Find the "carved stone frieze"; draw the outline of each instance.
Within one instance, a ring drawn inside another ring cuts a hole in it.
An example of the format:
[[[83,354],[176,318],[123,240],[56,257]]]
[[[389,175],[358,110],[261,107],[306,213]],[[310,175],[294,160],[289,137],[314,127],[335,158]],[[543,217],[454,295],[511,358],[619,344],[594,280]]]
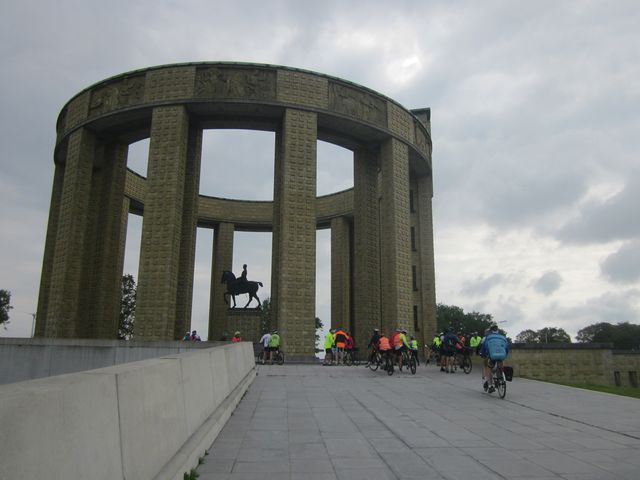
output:
[[[99,115],[114,110],[137,104],[143,102],[145,79],[143,75],[132,77],[128,77],[116,83],[106,85],[98,88],[92,92],[89,108],[89,116]]]
[[[336,83],[331,82],[329,85],[329,108],[334,111],[372,123],[386,127],[386,102],[383,100],[367,93]]]
[[[235,98],[257,100],[274,100],[276,96],[276,72],[254,68],[231,68],[209,67],[198,69],[196,75],[195,96],[199,98]]]

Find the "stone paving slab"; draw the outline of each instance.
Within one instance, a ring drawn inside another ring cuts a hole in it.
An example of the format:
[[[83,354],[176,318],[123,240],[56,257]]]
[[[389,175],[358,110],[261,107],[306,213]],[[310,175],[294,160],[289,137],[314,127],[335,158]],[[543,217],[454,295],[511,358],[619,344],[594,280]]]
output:
[[[532,480],[609,480],[639,480],[640,473],[640,400],[516,378],[509,385],[505,400],[482,392],[479,371],[445,375],[433,366],[419,367],[415,376],[405,372],[388,376],[383,372],[373,372],[363,367],[324,367],[317,365],[258,366],[258,376],[197,469],[201,480],[241,480],[245,479],[278,480],[396,480],[400,479],[471,480],[515,479]]]

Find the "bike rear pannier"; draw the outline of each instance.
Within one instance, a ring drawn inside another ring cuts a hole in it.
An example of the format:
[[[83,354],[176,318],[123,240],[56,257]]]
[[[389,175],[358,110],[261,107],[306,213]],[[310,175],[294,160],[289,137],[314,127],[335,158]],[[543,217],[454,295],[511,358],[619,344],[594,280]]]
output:
[[[503,372],[506,380],[510,382],[512,381],[513,377],[513,367],[508,366],[504,366],[503,368]]]

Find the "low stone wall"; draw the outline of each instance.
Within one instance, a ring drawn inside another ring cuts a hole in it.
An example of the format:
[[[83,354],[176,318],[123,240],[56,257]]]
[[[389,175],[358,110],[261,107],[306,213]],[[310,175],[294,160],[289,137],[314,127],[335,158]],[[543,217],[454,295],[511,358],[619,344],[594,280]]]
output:
[[[640,373],[640,352],[636,351],[613,351],[613,369],[614,383],[619,386],[622,386],[638,388],[640,385],[639,381]]]
[[[10,383],[87,370],[179,353],[226,344],[223,342],[201,342],[159,341],[153,342],[83,339],[18,338],[1,338],[0,343],[0,385]]]
[[[611,345],[595,344],[514,344],[511,349],[508,363],[514,367],[514,375],[541,380],[546,380],[570,383],[587,383],[603,385],[613,385]]]
[[[98,369],[0,386],[0,479],[29,478],[154,479],[183,479],[183,473],[195,467],[226,422],[255,376],[254,356],[251,343],[243,342],[210,348],[194,348],[189,352]]]

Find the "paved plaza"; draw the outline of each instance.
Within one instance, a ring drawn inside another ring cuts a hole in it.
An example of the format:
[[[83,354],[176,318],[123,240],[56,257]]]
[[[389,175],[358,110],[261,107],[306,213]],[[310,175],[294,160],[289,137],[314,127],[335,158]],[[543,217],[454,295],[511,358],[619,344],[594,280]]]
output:
[[[516,378],[510,383],[505,400],[482,392],[478,364],[471,374],[443,374],[434,366],[418,367],[418,374],[373,372],[363,367],[326,367],[310,365],[259,366],[256,379],[197,470],[201,480],[279,479],[302,480],[454,479],[479,480],[520,478],[531,480],[619,480],[640,478],[640,400]]]

